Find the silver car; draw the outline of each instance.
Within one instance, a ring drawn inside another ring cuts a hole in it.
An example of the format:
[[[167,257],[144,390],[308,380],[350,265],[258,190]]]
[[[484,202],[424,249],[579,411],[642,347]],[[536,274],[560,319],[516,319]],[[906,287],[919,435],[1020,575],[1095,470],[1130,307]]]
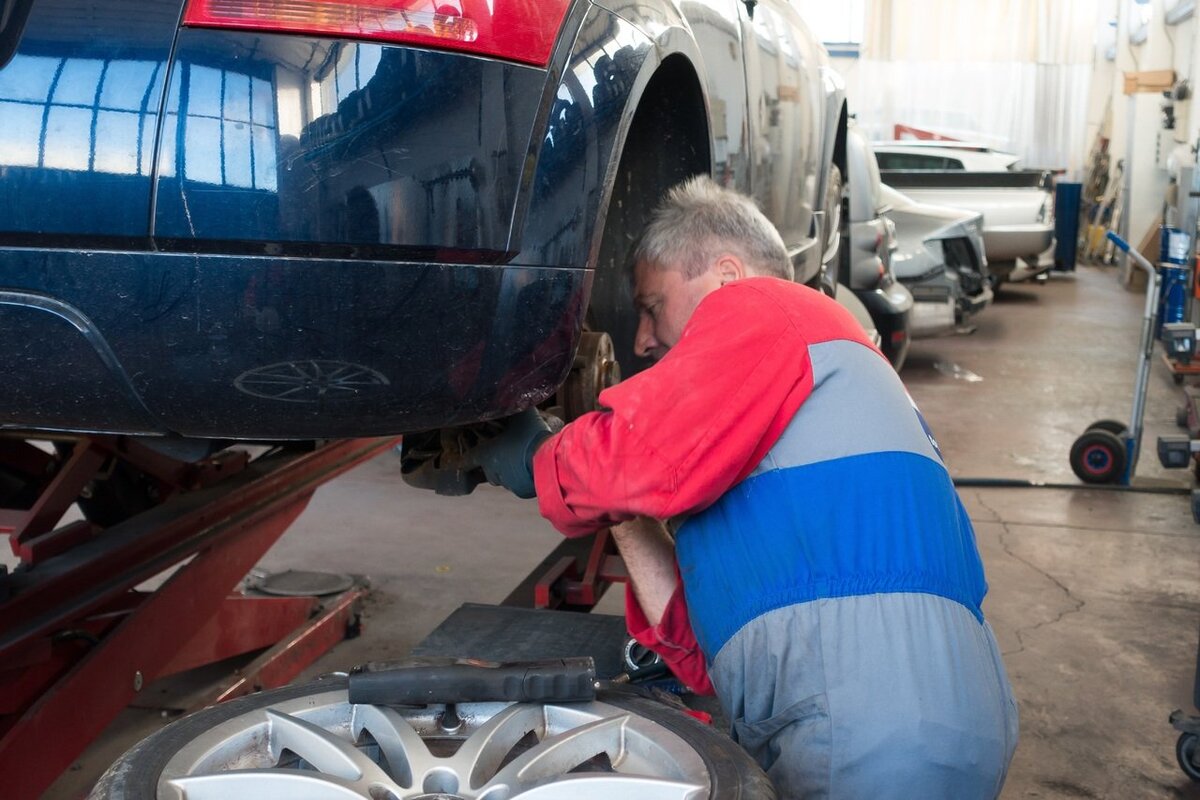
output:
[[[1042,274],[1054,266],[1055,231],[1054,198],[1049,173],[1042,170],[1019,169],[1019,156],[968,143],[903,141],[899,142],[875,142],[873,146],[885,182],[920,202],[966,209],[983,214],[986,222],[983,233],[994,285],[1004,281],[1020,281]]]
[[[983,216],[978,213],[956,208],[920,203],[886,185],[881,189],[884,200],[889,207],[888,216],[894,223],[896,234],[895,248],[891,254],[891,269],[899,281],[909,289],[914,300],[909,333],[914,337],[935,335],[950,331],[963,324],[989,304],[993,299],[983,241]]]
[[[846,158],[850,190],[849,197],[850,246],[847,257],[843,263],[840,278],[867,309],[881,338],[880,349],[898,371],[902,368],[910,343],[910,318],[914,301],[907,288],[895,278],[890,265],[894,234],[892,225],[887,218],[888,206],[874,155],[867,141],[852,124],[847,131]]]

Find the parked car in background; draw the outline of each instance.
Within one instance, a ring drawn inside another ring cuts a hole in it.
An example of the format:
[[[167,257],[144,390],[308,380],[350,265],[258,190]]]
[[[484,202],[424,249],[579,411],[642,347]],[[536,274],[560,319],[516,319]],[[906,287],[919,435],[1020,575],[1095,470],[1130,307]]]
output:
[[[894,224],[896,241],[891,260],[891,267],[897,278],[913,295],[913,307],[910,330],[913,337],[936,335],[953,330],[984,309],[993,299],[983,241],[983,215],[965,210],[919,203],[890,187],[883,186],[882,195],[889,208],[888,216]]]
[[[919,143],[907,142],[874,144],[884,183],[903,192],[917,202],[961,208],[983,214],[984,221],[983,235],[993,285],[1006,281],[1021,281],[1044,273],[1054,266],[1054,199],[1051,175],[1046,171],[1016,169],[1019,157],[980,146],[940,142]]]
[[[886,216],[889,210],[875,158],[867,140],[852,124],[847,131],[847,157],[850,185],[852,189],[849,205],[850,225],[850,249],[842,282],[847,285],[869,312],[881,339],[880,348],[898,371],[902,368],[910,346],[910,317],[913,306],[913,297],[902,283],[898,282],[891,268],[891,252],[895,244],[895,228]]]
[[[991,172],[1020,170],[1020,156],[983,145],[958,142],[926,140],[898,140],[890,142],[874,142],[880,169],[892,170],[918,170]]]
[[[263,440],[325,438],[414,432],[502,417],[550,398],[577,373],[617,360],[627,375],[644,366],[631,355],[635,320],[622,267],[630,244],[665,189],[698,172],[753,195],[785,239],[800,281],[832,290],[840,256],[846,114],[842,86],[824,51],[787,0],[677,2],[404,0],[393,4],[216,0],[41,0],[6,5],[0,20],[0,413],[2,428]]]

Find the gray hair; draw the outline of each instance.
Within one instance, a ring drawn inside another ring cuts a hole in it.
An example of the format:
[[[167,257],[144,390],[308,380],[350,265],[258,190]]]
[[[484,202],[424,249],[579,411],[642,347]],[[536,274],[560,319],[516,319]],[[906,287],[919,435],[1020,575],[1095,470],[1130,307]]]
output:
[[[709,175],[697,175],[671,188],[653,213],[634,251],[630,267],[643,262],[658,269],[678,268],[689,281],[703,274],[713,259],[723,252],[731,252],[740,257],[752,274],[794,280],[794,269],[780,234],[751,198],[720,186]]]

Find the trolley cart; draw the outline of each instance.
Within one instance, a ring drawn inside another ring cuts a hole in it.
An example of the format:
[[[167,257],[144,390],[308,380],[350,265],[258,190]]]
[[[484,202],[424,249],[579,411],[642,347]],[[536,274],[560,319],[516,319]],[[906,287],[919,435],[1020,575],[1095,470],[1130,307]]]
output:
[[[1073,471],[1084,483],[1129,485],[1135,471],[1140,451],[1147,385],[1154,342],[1155,321],[1160,298],[1162,282],[1159,272],[1148,260],[1113,232],[1108,232],[1108,239],[1129,256],[1148,275],[1137,371],[1134,387],[1131,417],[1128,425],[1120,421],[1108,419],[1096,421],[1074,442],[1070,452],[1070,463]]]

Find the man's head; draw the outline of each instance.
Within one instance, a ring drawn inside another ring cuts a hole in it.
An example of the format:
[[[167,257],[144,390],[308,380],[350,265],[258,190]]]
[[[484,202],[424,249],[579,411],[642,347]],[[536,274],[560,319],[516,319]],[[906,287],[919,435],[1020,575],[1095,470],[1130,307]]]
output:
[[[793,280],[794,272],[781,236],[750,198],[719,186],[704,174],[692,178],[672,188],[652,216],[634,253],[633,290],[640,317],[634,351],[639,355],[661,358],[679,339],[683,329],[699,302],[710,292],[731,281],[754,276],[769,276]]]

